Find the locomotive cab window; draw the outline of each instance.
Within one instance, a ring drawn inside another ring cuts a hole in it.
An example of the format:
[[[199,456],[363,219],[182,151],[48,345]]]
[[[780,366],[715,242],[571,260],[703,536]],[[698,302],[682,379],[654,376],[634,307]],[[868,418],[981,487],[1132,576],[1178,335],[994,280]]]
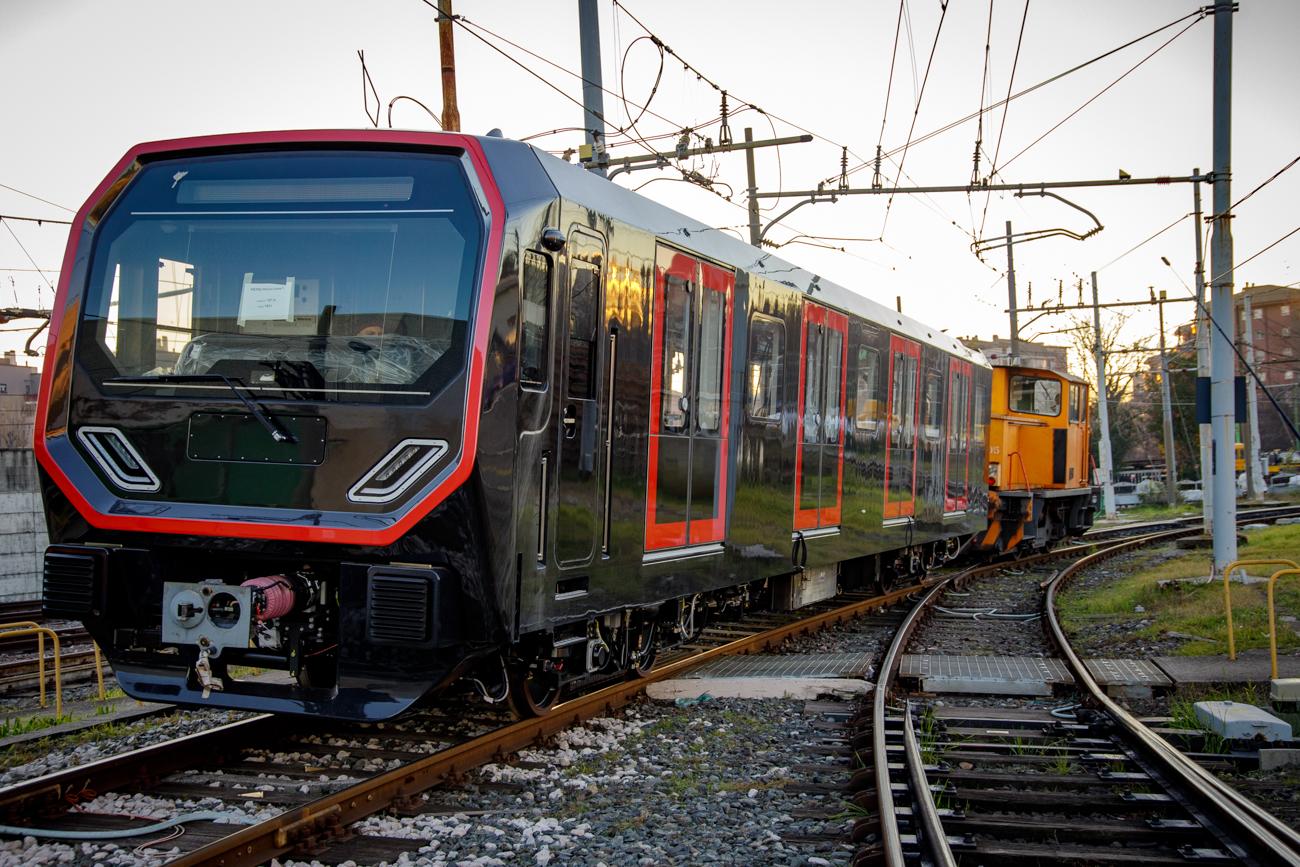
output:
[[[1068,394],[1068,421],[1071,423],[1078,423],[1082,418],[1082,389],[1080,385],[1076,383],[1072,383],[1069,387]]]
[[[550,261],[546,256],[531,250],[524,253],[523,260],[519,348],[519,371],[520,383],[523,387],[535,390],[544,390],[548,380],[549,357],[548,353],[550,304]]]
[[[785,338],[784,324],[780,321],[763,315],[754,315],[750,323],[749,352],[746,381],[748,415],[755,421],[773,422],[779,420],[782,370]]]
[[[429,154],[300,151],[161,160],[143,167],[103,218],[84,293],[85,338],[78,340],[78,358],[99,386],[121,377],[222,376],[243,381],[251,390],[284,399],[423,402],[463,370],[472,300],[479,273],[484,219],[459,158]],[[182,396],[210,397],[205,389],[227,390],[226,385],[195,383],[182,390],[161,381],[157,384]]]
[[[1059,416],[1062,408],[1062,389],[1060,380],[1046,378],[1017,375],[1011,377],[1009,397],[1009,409],[1014,412],[1053,417]]]

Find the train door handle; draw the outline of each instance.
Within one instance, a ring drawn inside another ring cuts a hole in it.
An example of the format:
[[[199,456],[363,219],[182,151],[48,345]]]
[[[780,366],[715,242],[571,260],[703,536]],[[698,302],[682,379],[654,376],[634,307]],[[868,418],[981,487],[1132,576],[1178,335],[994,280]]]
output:
[[[570,404],[563,410],[562,421],[564,436],[567,440],[576,437],[577,419],[577,410],[575,405]]]

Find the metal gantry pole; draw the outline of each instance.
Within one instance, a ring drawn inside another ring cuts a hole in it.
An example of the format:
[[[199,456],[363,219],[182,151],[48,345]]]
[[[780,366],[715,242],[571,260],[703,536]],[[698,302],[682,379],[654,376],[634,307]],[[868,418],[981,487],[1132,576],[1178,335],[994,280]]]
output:
[[[1015,275],[1013,253],[1012,222],[1008,220],[1005,225],[1006,235],[1007,263],[1007,280],[1009,303],[1010,329],[1010,348],[1011,364],[1016,365],[1020,364],[1018,313],[1018,307],[1015,283]]]
[[[749,227],[749,239],[752,246],[759,247],[761,242],[760,216],[757,195],[755,157],[753,148],[747,148],[745,152],[746,156],[747,182],[747,207]],[[744,141],[748,144],[753,142],[752,128],[746,127],[744,131]]]
[[[1233,244],[1230,221],[1231,191],[1231,88],[1233,4],[1230,0],[1218,0],[1214,7],[1213,107],[1213,179],[1211,257],[1211,312],[1214,328],[1211,337],[1211,422],[1213,429],[1215,463],[1213,533],[1214,575],[1220,575],[1225,567],[1237,558],[1235,448],[1234,424],[1235,408],[1234,384],[1235,360],[1233,349],[1235,322],[1233,303]]]
[[[438,0],[438,20],[443,108],[441,124],[444,131],[460,131],[460,119],[457,100],[452,9],[452,0]]]
[[[1094,325],[1094,349],[1097,372],[1098,415],[1100,427],[1099,458],[1105,513],[1107,518],[1113,519],[1116,513],[1112,469],[1112,461],[1105,363],[1105,354],[1103,346],[1100,322],[1099,294],[1096,271],[1091,273],[1092,285]]]
[[[1177,463],[1175,449],[1172,409],[1171,384],[1170,382],[1163,310],[1166,293],[1162,290],[1160,294],[1160,302],[1157,306],[1159,315],[1159,339],[1161,374],[1162,416],[1166,469],[1166,496],[1168,504],[1172,506],[1177,505],[1179,501],[1177,485]]]
[[[603,100],[599,15],[597,0],[578,0],[579,12],[581,58],[581,72],[583,80],[584,129],[587,144],[591,147],[592,153],[590,168],[602,176],[606,176],[605,163],[605,130]]]
[[[1207,315],[1204,278],[1204,258],[1202,234],[1201,184],[1193,184],[1194,200],[1193,224],[1195,239],[1195,261],[1194,284],[1196,296],[1196,342],[1198,379],[1208,379],[1210,375],[1210,327]],[[1213,501],[1213,464],[1212,447],[1213,437],[1211,423],[1198,423],[1202,497],[1203,533],[1207,536],[1212,535]],[[1199,177],[1201,169],[1195,168],[1193,173]]]
[[[1253,500],[1262,497],[1266,490],[1260,460],[1260,443],[1257,392],[1255,381],[1248,379],[1246,384],[1247,408],[1247,435],[1243,437],[1245,445],[1245,459],[1247,490],[1248,499]],[[1255,367],[1255,355],[1253,343],[1253,308],[1250,293],[1243,294],[1244,316],[1243,336],[1245,363],[1252,371]]]

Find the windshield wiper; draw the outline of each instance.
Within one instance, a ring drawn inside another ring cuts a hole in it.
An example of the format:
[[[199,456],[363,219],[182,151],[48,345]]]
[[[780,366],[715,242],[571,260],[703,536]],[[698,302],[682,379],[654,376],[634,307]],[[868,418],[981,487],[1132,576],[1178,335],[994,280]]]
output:
[[[174,383],[175,384],[211,382],[224,384],[249,411],[253,416],[268,432],[276,443],[296,444],[296,438],[277,423],[268,411],[243,391],[239,387],[248,388],[241,382],[220,374],[161,374],[149,376],[119,377],[106,379],[104,383],[126,384]]]

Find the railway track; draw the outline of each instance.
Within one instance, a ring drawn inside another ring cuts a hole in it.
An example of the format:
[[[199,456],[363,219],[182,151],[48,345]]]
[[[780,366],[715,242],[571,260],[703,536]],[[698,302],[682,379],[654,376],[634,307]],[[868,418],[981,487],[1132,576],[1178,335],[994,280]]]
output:
[[[167,813],[193,808],[175,864],[255,865],[286,854],[310,855],[347,838],[350,824],[385,810],[417,810],[423,792],[483,764],[495,762],[591,718],[608,714],[633,700],[649,681],[671,677],[717,656],[775,648],[788,638],[842,622],[925,591],[927,583],[878,595],[846,594],[793,615],[763,613],[712,625],[693,644],[695,651],[668,655],[643,679],[616,683],[564,702],[545,717],[517,722],[484,706],[466,715],[465,703],[433,708],[394,723],[334,725],[263,715],[0,789],[0,823],[84,834],[145,828],[150,798],[169,799]],[[106,792],[122,793],[123,815],[80,812],[75,808]],[[203,800],[215,797],[247,825],[218,822]],[[367,839],[374,852],[391,843],[393,852],[410,850],[410,840]]]
[[[901,658],[911,642],[970,641],[970,628],[954,630],[934,614],[945,593],[978,586],[1005,566],[975,567],[931,587],[905,619],[882,663],[870,717],[858,740],[873,746],[872,772],[857,800],[876,816],[859,822],[854,837],[865,842],[855,856],[855,864],[883,862],[893,867],[918,859],[932,864],[989,863],[1189,864],[1195,862],[1300,865],[1300,835],[1220,780],[1213,771],[1231,759],[1219,754],[1187,754],[1111,699],[1073,649],[1055,614],[1056,595],[1071,578],[1099,561],[1139,547],[1196,533],[1196,526],[1090,543],[1091,551],[1067,550],[1017,561],[1016,568],[1030,570],[1069,558],[1070,562],[1042,581],[1041,612],[1045,656],[1061,660],[1075,680],[1078,695],[1056,710],[992,707],[987,701],[937,703],[905,695],[897,685]],[[1034,613],[1023,610],[1008,619],[1032,625]],[[1273,519],[1296,511],[1248,515],[1243,520]],[[999,624],[1004,641],[1013,631],[1006,622]],[[1038,586],[1022,574],[1020,586]]]

